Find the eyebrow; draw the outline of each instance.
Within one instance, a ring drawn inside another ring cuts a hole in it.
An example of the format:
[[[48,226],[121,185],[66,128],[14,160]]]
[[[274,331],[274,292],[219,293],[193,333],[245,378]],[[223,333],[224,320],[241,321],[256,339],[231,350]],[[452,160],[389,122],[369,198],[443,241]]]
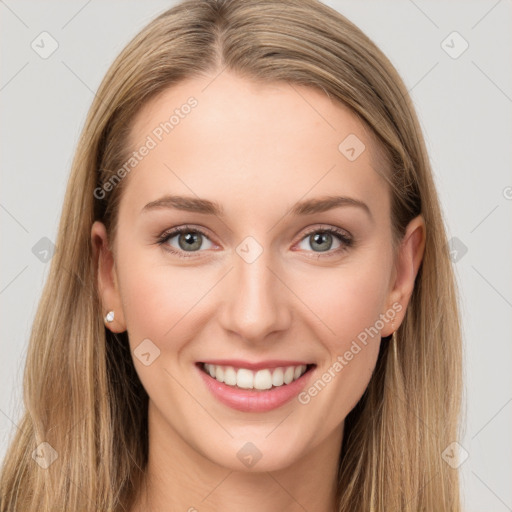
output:
[[[141,214],[152,210],[169,208],[173,209],[223,217],[224,211],[221,205],[216,202],[204,199],[184,196],[168,195],[147,204],[142,208]],[[373,219],[372,214],[367,204],[360,200],[354,198],[342,196],[326,196],[318,198],[305,200],[294,204],[289,213],[300,216],[321,213],[339,207],[352,206],[360,208],[367,213],[369,217]]]

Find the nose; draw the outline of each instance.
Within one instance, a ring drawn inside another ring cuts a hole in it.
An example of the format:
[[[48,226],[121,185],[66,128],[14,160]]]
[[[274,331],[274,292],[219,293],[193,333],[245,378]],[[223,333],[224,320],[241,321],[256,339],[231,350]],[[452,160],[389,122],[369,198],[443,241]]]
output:
[[[241,257],[234,255],[234,268],[227,277],[225,287],[221,292],[224,296],[220,306],[219,317],[221,325],[226,331],[236,334],[242,340],[252,343],[260,343],[271,338],[275,341],[275,336],[289,328],[292,315],[289,301],[292,294],[283,283],[283,276],[279,276],[279,270],[273,265],[268,251],[264,251],[256,260],[249,263]]]

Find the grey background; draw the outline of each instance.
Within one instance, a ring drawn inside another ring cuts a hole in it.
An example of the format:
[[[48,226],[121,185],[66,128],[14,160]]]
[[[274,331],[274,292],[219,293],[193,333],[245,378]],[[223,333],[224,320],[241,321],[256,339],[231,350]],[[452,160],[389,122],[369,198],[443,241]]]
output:
[[[353,1],[326,1],[353,21],[378,44],[401,73],[415,102],[427,142],[449,234],[457,254],[454,263],[461,291],[461,306],[464,327],[467,421],[462,445],[469,455],[461,467],[466,511],[512,511],[512,371],[511,315],[512,311],[512,182],[511,163],[512,121],[512,5],[511,0],[454,2],[403,1],[385,2]],[[49,241],[54,241],[73,154],[92,97],[111,62],[126,43],[157,14],[174,4],[168,1],[90,1],[45,2],[10,0],[0,2],[1,65],[0,69],[1,153],[0,221],[2,246],[0,266],[0,304],[2,315],[0,338],[0,458],[4,455],[10,433],[15,429],[21,412],[21,381],[28,336],[48,267],[43,252]],[[58,48],[47,60],[40,57],[30,45],[45,30],[58,42]],[[450,34],[456,30],[470,46],[456,59],[444,51],[458,52],[463,42]]]

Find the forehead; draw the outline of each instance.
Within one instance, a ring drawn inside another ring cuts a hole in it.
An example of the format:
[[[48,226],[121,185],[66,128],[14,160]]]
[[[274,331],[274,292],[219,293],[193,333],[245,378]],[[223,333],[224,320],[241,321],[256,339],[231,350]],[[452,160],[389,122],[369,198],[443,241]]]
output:
[[[133,151],[137,152],[144,146],[151,146],[127,178],[125,194],[130,202],[142,207],[141,201],[155,200],[159,194],[177,192],[209,198],[228,203],[236,197],[244,199],[246,207],[262,208],[257,199],[290,203],[309,195],[323,195],[337,192],[368,199],[376,190],[385,191],[386,184],[381,175],[385,170],[381,151],[372,132],[348,107],[331,99],[320,90],[285,82],[264,83],[245,79],[224,70],[220,75],[186,80],[166,89],[142,108],[133,122],[129,142]]]

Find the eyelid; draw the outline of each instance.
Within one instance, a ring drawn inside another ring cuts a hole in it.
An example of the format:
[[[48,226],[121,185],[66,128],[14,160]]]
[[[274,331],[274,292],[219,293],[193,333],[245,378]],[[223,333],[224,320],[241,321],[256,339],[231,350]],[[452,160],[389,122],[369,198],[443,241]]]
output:
[[[337,227],[332,225],[324,224],[317,224],[312,227],[305,232],[302,236],[299,241],[302,241],[306,237],[314,233],[319,232],[329,232],[345,236],[347,238],[353,239],[353,236],[345,229]]]
[[[330,225],[324,225],[317,225],[312,227],[305,232],[294,246],[300,243],[314,233],[329,233],[335,237],[341,244],[339,248],[332,250],[332,249],[324,252],[306,251],[306,257],[320,259],[340,256],[340,254],[344,252],[354,245],[354,237],[345,229]]]
[[[353,245],[354,240],[352,235],[345,229],[330,225],[320,224],[311,227],[305,232],[301,236],[293,245],[294,246],[301,242],[311,235],[318,232],[329,233],[339,240],[341,247],[334,250],[329,250],[324,252],[306,251],[310,256],[319,259],[334,256],[346,250]],[[180,257],[194,257],[199,253],[207,251],[188,251],[178,250],[167,245],[166,242],[170,239],[180,234],[189,232],[198,233],[207,238],[211,243],[216,245],[204,228],[187,224],[186,225],[178,226],[168,229],[158,236],[156,243],[165,246],[164,249]]]
[[[164,249],[180,257],[194,257],[198,253],[206,251],[188,251],[178,250],[166,244],[167,241],[183,233],[191,232],[200,234],[209,240],[212,244],[217,245],[212,241],[205,228],[190,225],[186,223],[186,225],[177,226],[166,230],[157,237],[156,243],[160,245],[165,246]]]

